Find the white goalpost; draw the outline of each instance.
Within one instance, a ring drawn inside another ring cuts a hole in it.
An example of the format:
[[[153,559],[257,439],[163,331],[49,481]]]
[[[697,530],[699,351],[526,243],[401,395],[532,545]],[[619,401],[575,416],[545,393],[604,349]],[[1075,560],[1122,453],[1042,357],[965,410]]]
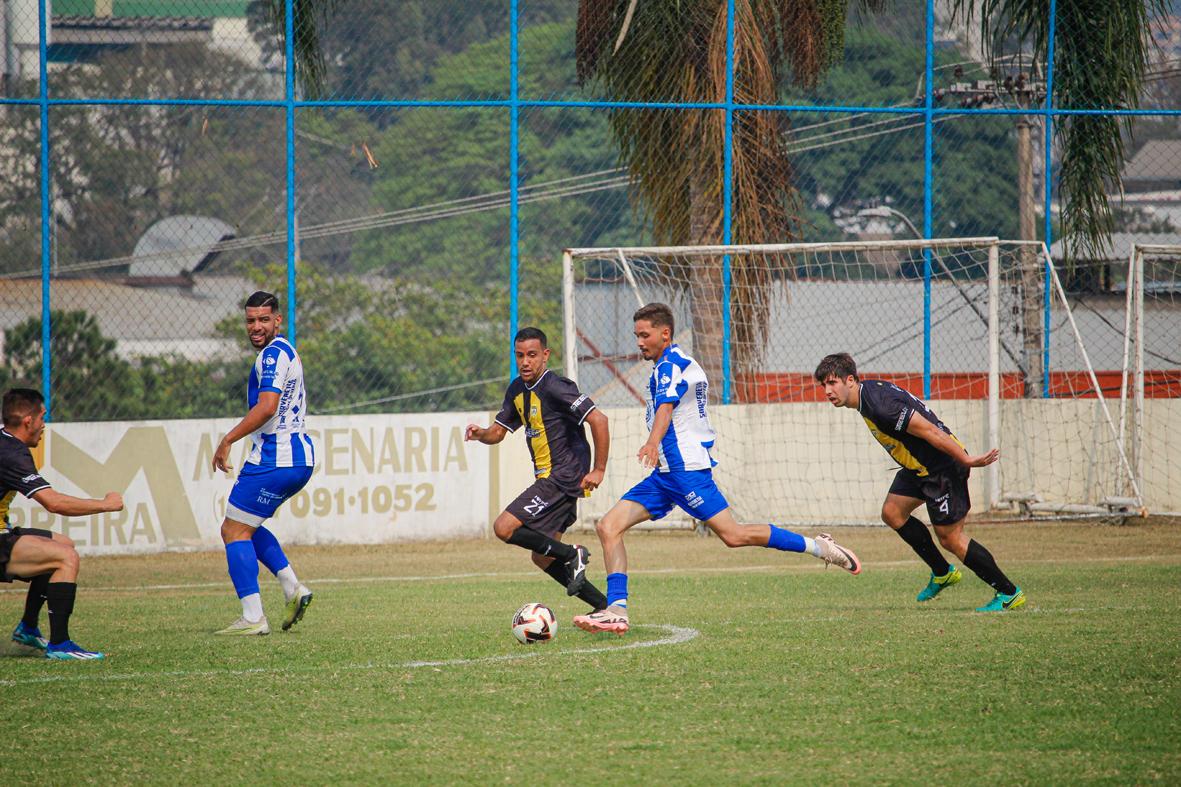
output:
[[[564,371],[610,415],[613,457],[606,481],[579,513],[583,524],[594,523],[643,472],[633,458],[646,436],[643,401],[651,366],[635,350],[631,316],[639,305],[657,300],[671,305],[677,322],[675,340],[703,365],[711,381],[711,420],[718,435],[714,453],[717,480],[741,519],[803,525],[875,523],[895,466],[869,434],[857,413],[831,407],[810,375],[824,354],[851,352],[863,378],[888,379],[922,397],[927,386],[932,408],[971,450],[1000,447],[1001,461],[971,478],[974,513],[993,517],[1134,515],[1145,507],[1129,435],[1141,428],[1143,407],[1110,381],[1128,377],[1138,345],[1099,334],[1097,326],[1124,323],[1131,313],[1109,298],[1077,319],[1069,290],[1044,246],[989,237],[899,241],[675,247],[574,248],[563,253]],[[693,524],[686,516],[672,523]]]

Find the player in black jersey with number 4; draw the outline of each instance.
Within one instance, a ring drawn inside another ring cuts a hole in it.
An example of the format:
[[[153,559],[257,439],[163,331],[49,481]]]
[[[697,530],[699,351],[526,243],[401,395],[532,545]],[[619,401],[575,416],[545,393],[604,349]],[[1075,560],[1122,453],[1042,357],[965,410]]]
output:
[[[46,651],[47,658],[55,660],[101,660],[105,654],[84,649],[69,638],[68,622],[74,606],[79,559],[71,539],[47,530],[9,527],[7,514],[12,500],[18,492],[52,512],[65,516],[79,516],[123,510],[122,496],[112,491],[101,500],[78,498],[55,491],[37,470],[30,449],[40,443],[44,431],[46,410],[42,395],[36,390],[17,388],[4,393],[2,405],[3,428],[0,432],[0,582],[27,581],[30,585],[23,617],[11,637],[20,644]],[[47,600],[49,609],[50,637],[47,641],[37,627],[40,610]]]
[[[520,375],[509,383],[501,410],[487,429],[471,423],[466,429],[465,438],[491,445],[500,443],[506,435],[524,425],[527,445],[534,464],[535,482],[510,503],[493,523],[493,530],[500,540],[532,551],[534,564],[595,610],[606,609],[606,597],[584,578],[590,552],[584,546],[563,544],[560,537],[575,520],[577,499],[589,494],[603,482],[609,447],[608,421],[588,396],[580,392],[575,382],[546,370],[550,353],[546,335],[540,329],[529,327],[521,329],[514,338],[514,351]],[[583,426],[589,425],[594,444],[594,461],[592,469],[590,449]]]
[[[814,374],[833,406],[858,409],[874,437],[901,466],[884,502],[881,515],[884,522],[896,531],[932,570],[928,584],[917,596],[918,602],[930,600],[947,587],[960,581],[963,574],[943,557],[923,523],[911,514],[924,503],[941,545],[956,556],[995,591],[994,599],[976,611],[987,612],[1012,610],[1025,604],[1025,594],[1000,570],[990,552],[978,542],[964,537],[963,525],[970,508],[968,485],[970,468],[990,465],[998,459],[998,449],[972,456],[924,402],[890,382],[859,378],[854,360],[845,352],[824,357]]]

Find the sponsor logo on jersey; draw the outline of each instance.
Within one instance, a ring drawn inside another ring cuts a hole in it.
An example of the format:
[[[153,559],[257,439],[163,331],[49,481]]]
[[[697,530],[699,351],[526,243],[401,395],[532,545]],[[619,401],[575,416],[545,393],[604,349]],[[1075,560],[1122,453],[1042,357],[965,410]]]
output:
[[[29,483],[40,479],[40,475],[36,473],[22,477],[21,482],[24,483]]]
[[[904,423],[911,412],[910,408],[903,408],[896,423],[895,428],[896,431],[902,431]]]
[[[582,394],[570,405],[570,411],[576,411],[579,406],[588,398],[586,394]]]

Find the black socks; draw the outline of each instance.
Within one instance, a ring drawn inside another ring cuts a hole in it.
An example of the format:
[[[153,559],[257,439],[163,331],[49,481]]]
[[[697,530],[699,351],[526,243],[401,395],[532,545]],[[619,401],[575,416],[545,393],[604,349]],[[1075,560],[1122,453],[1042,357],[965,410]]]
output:
[[[606,596],[588,581],[583,586],[577,595],[579,599],[591,606],[594,611],[605,609],[608,606]],[[555,560],[543,571],[565,588],[568,582],[568,575],[564,564],[558,560]]]
[[[26,600],[24,614],[21,620],[25,626],[31,628],[38,628],[40,612],[46,600],[46,590],[49,580],[49,574],[43,574],[32,579],[29,583],[29,588]]]
[[[522,547],[543,556],[553,557],[564,563],[576,555],[573,547],[556,540],[526,526],[522,525],[515,530],[508,539],[506,543]]]
[[[950,565],[935,543],[928,529],[920,520],[912,516],[896,532],[930,568],[935,576],[945,576],[950,569]]]
[[[990,552],[984,547],[974,540],[970,540],[968,546],[964,560],[964,564],[995,590],[1006,595],[1016,594],[1016,587],[999,568]]]
[[[50,644],[57,645],[69,640],[68,625],[69,618],[73,610],[77,587],[75,582],[46,582],[46,594],[48,603],[50,627]]]

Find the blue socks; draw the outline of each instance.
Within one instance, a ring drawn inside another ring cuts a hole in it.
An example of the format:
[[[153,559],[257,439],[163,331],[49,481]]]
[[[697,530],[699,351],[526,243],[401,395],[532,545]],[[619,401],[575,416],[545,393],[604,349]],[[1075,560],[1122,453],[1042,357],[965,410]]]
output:
[[[808,551],[807,543],[804,537],[791,531],[780,528],[770,524],[770,535],[766,548],[800,553]]]
[[[229,574],[239,599],[259,592],[258,575],[258,559],[253,542],[249,540],[232,542],[226,545],[226,552]]]
[[[264,526],[259,526],[254,532],[251,540],[258,560],[263,563],[272,574],[276,574],[283,569],[289,566],[289,562],[276,537]]]
[[[628,581],[628,577],[626,573],[612,573],[607,575],[607,600],[608,606],[616,605],[626,607],[627,603],[628,593],[627,585]]]

